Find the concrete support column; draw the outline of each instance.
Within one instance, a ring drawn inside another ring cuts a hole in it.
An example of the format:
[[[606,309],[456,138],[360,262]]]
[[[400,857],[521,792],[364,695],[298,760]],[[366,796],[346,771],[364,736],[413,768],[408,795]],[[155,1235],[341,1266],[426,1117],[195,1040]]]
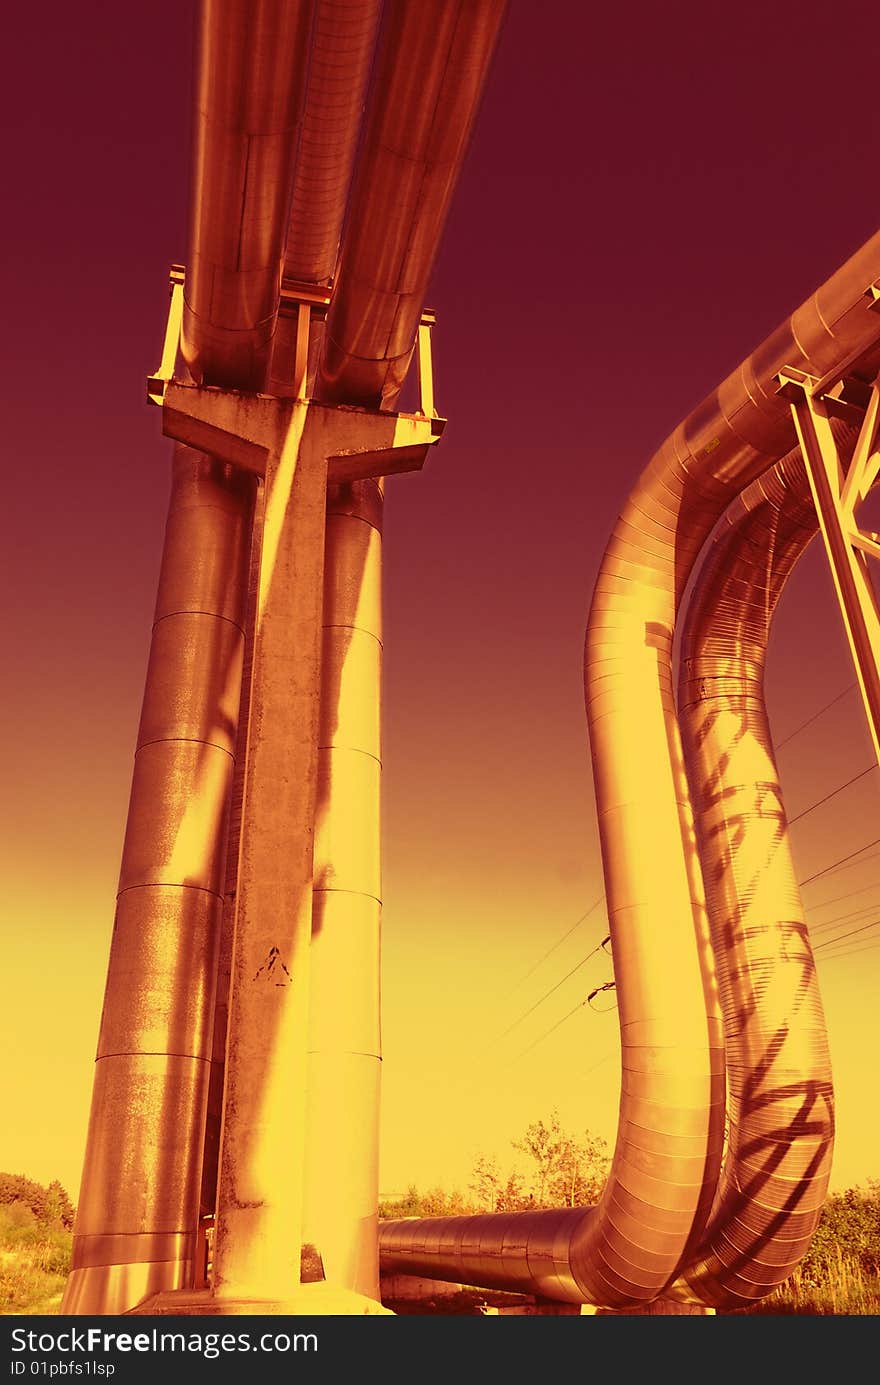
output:
[[[314,892],[311,958],[310,1051],[307,1135],[305,1236],[321,1253],[325,1276],[332,1283],[378,1300],[378,1140],[380,1060],[379,969],[380,935],[380,739],[382,482],[373,479],[331,486],[328,491]]]
[[[268,455],[261,564],[255,625],[248,739],[238,877],[220,1159],[213,1284],[214,1301],[288,1301],[299,1289],[300,1268],[310,947],[327,461],[327,447],[308,425],[305,405],[295,409],[281,449]]]
[[[195,1272],[203,1134],[211,1049],[218,925],[221,911],[230,783],[232,779],[241,681],[244,618],[255,487],[254,478],[184,447],[175,451],[172,488],[123,855],[72,1261],[62,1313],[118,1315],[153,1291],[192,1286]]]

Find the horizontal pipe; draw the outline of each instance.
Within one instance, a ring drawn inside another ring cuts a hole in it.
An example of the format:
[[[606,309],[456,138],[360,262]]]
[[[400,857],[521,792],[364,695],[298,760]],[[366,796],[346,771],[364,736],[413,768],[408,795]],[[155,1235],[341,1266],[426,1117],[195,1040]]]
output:
[[[279,305],[283,255],[288,228],[296,153],[302,117],[314,0],[202,0],[198,16],[193,124],[193,169],[188,258],[181,339],[182,355],[193,379],[202,384],[258,391],[265,381]]]
[[[311,49],[304,112],[294,175],[284,266],[285,274],[299,283],[327,283],[334,272],[381,9],[381,0],[318,0]]]
[[[496,45],[506,0],[386,0],[364,137],[356,170],[338,272],[331,300],[318,372],[317,393],[323,401],[393,409],[411,358],[430,275]]]

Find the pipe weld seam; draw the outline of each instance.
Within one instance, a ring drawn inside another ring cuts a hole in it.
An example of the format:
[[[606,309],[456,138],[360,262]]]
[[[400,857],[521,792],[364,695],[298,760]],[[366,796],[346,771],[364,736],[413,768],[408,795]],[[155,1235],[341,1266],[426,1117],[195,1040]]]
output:
[[[136,884],[128,885],[123,889],[119,890],[116,897],[118,902],[124,895],[133,890],[158,888],[169,889],[191,890],[207,894],[222,903],[224,896],[222,892],[188,882],[150,881],[146,881]]]
[[[211,1065],[212,1057],[189,1053],[181,1053],[158,1050],[114,1050],[113,1052],[96,1055],[96,1063],[124,1057],[151,1057],[181,1059]]]
[[[382,900],[371,892],[324,885],[314,885],[312,894],[346,894],[358,898],[371,899],[382,907]]]
[[[382,759],[371,752],[360,748],[342,743],[330,743],[328,744],[319,744],[317,748],[319,752],[329,752],[341,750],[361,755],[375,762],[381,769],[382,765]]]
[[[160,624],[167,620],[177,616],[191,615],[220,621],[231,624],[240,634],[245,635],[244,626],[239,622],[228,616],[215,612],[198,609],[185,608],[166,612],[154,621],[152,628],[154,633]]]
[[[201,745],[216,749],[224,753],[235,763],[235,753],[224,746],[214,741],[195,736],[159,736],[139,743],[135,752],[136,756],[143,749],[153,745],[162,744],[172,744]]]
[[[383,528],[362,515],[353,514],[346,510],[331,508],[331,505],[340,503],[338,501],[328,502],[327,515],[327,519],[334,518],[338,518],[351,519],[363,523],[368,527],[372,529],[382,538],[383,536]],[[327,484],[345,484],[331,481]]]
[[[322,630],[340,629],[356,631],[364,634],[368,636],[378,644],[381,650],[383,647],[383,640],[372,631],[363,626],[342,622],[332,622],[327,622],[322,625]]]
[[[383,1061],[381,1054],[376,1052],[350,1049],[332,1049],[324,1046],[306,1049],[309,1056],[324,1056],[341,1058],[357,1056],[372,1060]]]

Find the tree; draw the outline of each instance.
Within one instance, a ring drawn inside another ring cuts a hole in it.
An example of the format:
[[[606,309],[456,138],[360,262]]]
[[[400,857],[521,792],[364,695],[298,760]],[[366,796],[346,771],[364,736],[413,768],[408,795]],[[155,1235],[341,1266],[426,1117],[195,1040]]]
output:
[[[582,1139],[563,1130],[558,1111],[553,1109],[547,1121],[539,1120],[529,1125],[521,1139],[513,1142],[513,1146],[531,1161],[530,1175],[525,1176],[530,1195],[530,1204],[537,1207],[586,1205],[595,1202],[600,1195],[607,1176],[609,1161],[606,1142],[587,1131]]]
[[[556,1166],[551,1172],[549,1184],[549,1200],[552,1205],[582,1206],[595,1203],[601,1195],[608,1174],[609,1158],[605,1140],[586,1131],[582,1139],[565,1136],[561,1145]]]
[[[522,1151],[533,1163],[531,1192],[536,1206],[541,1207],[548,1205],[546,1199],[551,1180],[559,1171],[564,1161],[568,1140],[561,1128],[558,1112],[554,1110],[551,1114],[549,1122],[539,1120],[529,1125],[521,1139],[512,1142],[514,1149]]]
[[[0,1172],[0,1206],[10,1206],[15,1204],[28,1209],[36,1222],[46,1226],[59,1225],[69,1229],[73,1224],[74,1208],[66,1191],[58,1180],[54,1180],[46,1187],[22,1175]]]
[[[501,1190],[502,1182],[497,1160],[493,1157],[481,1155],[476,1160],[469,1188],[474,1195],[479,1211],[497,1211],[497,1203]]]
[[[448,1194],[442,1187],[436,1186],[421,1194],[415,1185],[411,1185],[401,1198],[382,1201],[379,1206],[379,1219],[384,1220],[403,1218],[465,1215],[471,1213],[476,1209],[457,1188]]]
[[[47,1187],[47,1212],[51,1219],[57,1221],[67,1229],[72,1229],[75,1215],[75,1210],[70,1198],[59,1180],[53,1180]]]

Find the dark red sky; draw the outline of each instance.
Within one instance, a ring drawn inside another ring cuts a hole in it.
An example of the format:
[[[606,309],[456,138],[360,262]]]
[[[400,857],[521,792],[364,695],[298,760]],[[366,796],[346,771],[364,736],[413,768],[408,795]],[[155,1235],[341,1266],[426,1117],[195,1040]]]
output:
[[[540,994],[539,979],[511,998],[510,985],[601,889],[581,687],[583,635],[592,583],[607,535],[634,478],[667,433],[730,369],[876,229],[876,26],[866,3],[718,6],[700,3],[597,6],[558,0],[513,0],[434,279],[436,389],[448,432],[424,475],[401,478],[387,488],[386,751],[386,1110],[389,1183],[434,1166],[414,1134],[398,1144],[397,1120],[418,1085],[405,1066],[444,1073]],[[36,1082],[63,1085],[55,1117],[31,1109],[21,1128],[34,1136],[0,1157],[37,1176],[52,1176],[46,1146],[65,1150],[62,1175],[74,1182],[107,947],[166,502],[169,453],[143,385],[161,350],[168,263],[185,257],[192,5],[159,0],[145,8],[114,4],[18,6],[7,19],[4,107],[5,498],[0,546],[7,569],[3,648],[4,886],[14,1046],[23,1047],[27,1015],[43,1015],[15,1100]],[[779,727],[792,728],[850,679],[819,562],[813,561],[790,598],[772,673]],[[866,754],[855,703],[847,704],[846,738],[826,724],[816,761],[799,756],[791,810],[860,769]],[[613,1016],[598,1029],[559,1031],[596,1058],[613,1046]],[[844,852],[814,819],[803,872]],[[497,1114],[500,1144],[525,1123],[513,1106]],[[457,1127],[466,1162],[470,1131],[450,1106],[445,1149]],[[546,1063],[525,1116],[545,1113]],[[577,1001],[561,992],[544,1028]],[[877,810],[875,788],[848,821]],[[581,950],[602,935],[597,915]]]

